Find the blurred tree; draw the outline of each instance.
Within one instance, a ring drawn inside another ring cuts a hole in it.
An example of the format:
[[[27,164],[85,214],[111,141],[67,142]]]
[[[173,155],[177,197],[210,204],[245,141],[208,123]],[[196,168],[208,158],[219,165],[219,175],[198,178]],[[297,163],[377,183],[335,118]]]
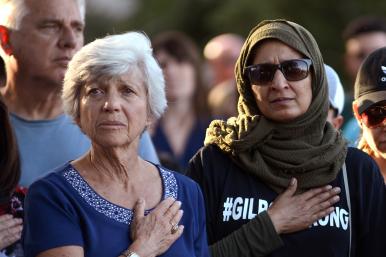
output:
[[[135,10],[125,19],[118,22],[106,17],[97,16],[91,13],[88,15],[87,40],[91,40],[109,33],[117,33],[129,30],[141,30],[146,32],[150,37],[164,30],[181,30],[194,38],[199,45],[203,46],[211,37],[224,32],[231,32],[246,36],[250,29],[263,19],[272,19],[283,18],[297,22],[307,28],[315,37],[323,54],[325,62],[334,67],[346,82],[342,67],[343,43],[341,36],[342,31],[349,21],[358,16],[371,14],[384,15],[386,10],[386,1],[376,0],[298,0],[294,1],[286,0],[271,0],[267,1],[257,0],[138,0]],[[346,89],[352,85],[345,85]]]

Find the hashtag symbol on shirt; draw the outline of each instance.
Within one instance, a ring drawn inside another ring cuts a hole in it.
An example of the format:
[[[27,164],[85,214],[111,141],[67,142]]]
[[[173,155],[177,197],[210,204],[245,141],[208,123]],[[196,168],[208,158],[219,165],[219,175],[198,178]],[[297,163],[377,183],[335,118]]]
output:
[[[224,203],[223,220],[224,221],[229,221],[229,217],[231,216],[232,212],[233,202],[233,198],[229,197],[228,197]]]

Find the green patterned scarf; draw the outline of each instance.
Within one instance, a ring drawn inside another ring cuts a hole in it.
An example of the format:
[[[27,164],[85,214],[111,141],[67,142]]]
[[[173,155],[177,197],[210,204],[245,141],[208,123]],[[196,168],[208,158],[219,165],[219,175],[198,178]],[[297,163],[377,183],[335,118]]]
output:
[[[309,188],[325,185],[334,180],[343,164],[347,153],[347,144],[342,135],[332,127],[330,123],[326,122],[329,105],[327,82],[322,57],[316,42],[313,37],[306,29],[295,23],[283,20],[262,21],[251,31],[243,47],[235,68],[237,83],[237,88],[240,95],[238,102],[238,116],[230,118],[226,121],[214,120],[206,131],[205,145],[216,144],[222,151],[232,154],[236,162],[247,172],[252,174],[260,179],[276,191],[280,192],[288,186],[290,178],[297,177],[300,192]],[[252,92],[251,86],[245,76],[244,69],[249,63],[254,46],[265,39],[277,39],[295,49],[312,60],[312,90],[313,96],[311,104],[306,113],[287,123],[278,123],[267,119],[261,115]]]

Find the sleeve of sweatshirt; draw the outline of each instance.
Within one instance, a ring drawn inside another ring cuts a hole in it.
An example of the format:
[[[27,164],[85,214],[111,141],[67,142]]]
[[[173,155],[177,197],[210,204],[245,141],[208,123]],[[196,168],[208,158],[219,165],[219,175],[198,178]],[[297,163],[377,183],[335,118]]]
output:
[[[214,257],[239,256],[252,256],[256,257],[268,255],[268,254],[284,245],[280,237],[276,232],[268,213],[265,211],[258,215],[248,223],[221,240],[215,243],[210,246],[211,256]]]

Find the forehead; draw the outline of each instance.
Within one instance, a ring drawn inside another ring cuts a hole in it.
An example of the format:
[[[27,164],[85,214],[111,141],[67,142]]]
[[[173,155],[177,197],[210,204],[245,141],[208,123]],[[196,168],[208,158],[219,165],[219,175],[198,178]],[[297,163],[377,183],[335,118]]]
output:
[[[139,67],[135,66],[133,66],[126,72],[122,74],[112,74],[92,75],[92,73],[90,79],[87,83],[86,81],[86,86],[92,84],[95,86],[102,87],[109,87],[113,85],[122,85],[120,84],[128,85],[134,87],[141,88],[145,88],[145,79],[144,75],[142,71]]]
[[[382,32],[372,32],[368,33],[364,33],[357,36],[348,40],[346,44],[346,51],[349,52],[357,52],[362,51],[368,54],[379,48],[386,46],[386,33]]]
[[[26,0],[27,14],[24,18],[22,23],[29,22],[37,20],[37,21],[42,20],[56,20],[81,22],[83,23],[81,15],[78,4],[76,0]]]
[[[254,50],[252,52],[253,63],[266,62],[270,62],[286,60],[291,59],[301,58],[303,57],[301,53],[284,43],[279,40],[273,39],[267,39],[260,42],[254,46]]]

